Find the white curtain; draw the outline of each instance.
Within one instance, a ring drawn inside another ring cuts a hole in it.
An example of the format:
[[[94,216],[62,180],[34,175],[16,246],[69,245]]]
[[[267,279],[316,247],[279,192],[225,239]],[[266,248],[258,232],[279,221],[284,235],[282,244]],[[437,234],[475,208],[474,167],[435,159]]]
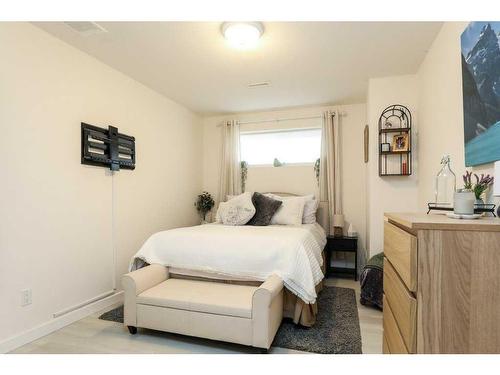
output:
[[[330,111],[326,111],[323,115],[321,144],[320,167],[320,201],[328,201],[330,227],[330,234],[333,234],[333,226],[343,226],[343,222],[341,196],[340,171],[340,131],[337,113]]]
[[[240,136],[239,123],[233,119],[229,121],[224,121],[222,125],[222,143],[221,166],[220,180],[218,202],[222,202],[226,200],[226,195],[234,195],[241,194],[240,157]]]

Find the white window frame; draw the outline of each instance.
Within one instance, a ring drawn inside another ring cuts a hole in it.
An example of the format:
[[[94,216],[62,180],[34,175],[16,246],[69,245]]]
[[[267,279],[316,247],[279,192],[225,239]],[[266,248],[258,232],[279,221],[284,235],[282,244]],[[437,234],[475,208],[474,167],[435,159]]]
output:
[[[321,126],[315,126],[313,127],[302,127],[296,128],[276,129],[256,130],[244,131],[240,131],[240,137],[243,135],[256,134],[277,133],[292,132],[312,130],[322,130]],[[295,167],[307,167],[314,166],[315,161],[311,162],[291,163],[284,162],[285,164],[278,168]],[[268,164],[248,164],[248,168],[265,168],[274,167],[273,162]],[[240,159],[241,157],[241,147],[240,149]]]

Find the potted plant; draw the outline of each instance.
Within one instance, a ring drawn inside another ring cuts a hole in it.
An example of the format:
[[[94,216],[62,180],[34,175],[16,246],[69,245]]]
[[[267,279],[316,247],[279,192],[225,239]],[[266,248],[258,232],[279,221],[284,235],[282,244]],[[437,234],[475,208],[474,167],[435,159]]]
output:
[[[476,173],[472,174],[472,172],[466,171],[465,175],[463,175],[464,184],[464,188],[473,191],[475,195],[476,200],[475,204],[484,204],[482,197],[485,191],[493,184],[494,178],[488,174],[488,175],[481,174],[480,178]],[[476,182],[474,185],[472,182],[472,175],[474,175]]]
[[[241,172],[241,191],[244,192],[245,192],[246,184],[248,169],[248,164],[246,161],[242,161],[240,162]]]
[[[198,195],[198,197],[194,205],[195,205],[196,209],[198,212],[201,218],[201,222],[202,224],[207,223],[206,216],[207,213],[214,207],[215,203],[213,198],[210,193],[204,191],[202,194]]]

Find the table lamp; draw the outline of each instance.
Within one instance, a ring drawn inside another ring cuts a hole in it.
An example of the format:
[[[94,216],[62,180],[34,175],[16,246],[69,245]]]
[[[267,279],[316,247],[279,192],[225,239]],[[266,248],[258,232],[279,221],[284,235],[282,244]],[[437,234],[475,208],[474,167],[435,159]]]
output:
[[[334,237],[342,237],[343,235],[344,219],[344,215],[342,214],[334,214],[333,217],[333,231]]]

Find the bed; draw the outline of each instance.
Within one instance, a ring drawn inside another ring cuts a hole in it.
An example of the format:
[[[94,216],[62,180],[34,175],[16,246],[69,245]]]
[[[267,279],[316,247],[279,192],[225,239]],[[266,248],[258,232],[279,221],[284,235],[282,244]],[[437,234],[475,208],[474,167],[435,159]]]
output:
[[[228,226],[214,223],[190,227],[173,229],[153,234],[133,257],[130,266],[131,271],[152,263],[169,266],[171,277],[182,278],[217,280],[221,282],[251,285],[259,285],[271,275],[276,273],[283,281],[286,289],[285,294],[283,317],[291,319],[297,324],[309,327],[315,324],[317,312],[316,298],[321,289],[324,276],[324,256],[323,252],[326,242],[326,236],[323,228],[327,226],[327,204],[321,202],[317,212],[317,223],[293,226],[287,225],[271,225],[262,227],[252,226]]]

